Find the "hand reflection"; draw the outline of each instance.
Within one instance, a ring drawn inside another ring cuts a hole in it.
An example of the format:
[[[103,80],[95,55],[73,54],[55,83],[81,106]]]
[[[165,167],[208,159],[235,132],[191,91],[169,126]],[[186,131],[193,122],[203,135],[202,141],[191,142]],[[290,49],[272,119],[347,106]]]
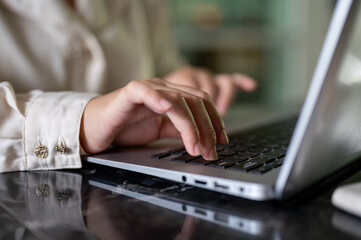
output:
[[[189,240],[193,239],[197,224],[197,219],[193,217],[188,215],[185,219],[181,232],[178,233],[174,239],[175,240]]]
[[[192,240],[198,223],[194,217],[187,216],[182,224],[181,219],[177,219],[170,212],[163,208],[135,199],[120,195],[114,195],[108,191],[93,187],[89,187],[86,194],[86,198],[83,205],[85,223],[89,230],[102,240],[115,239],[169,239],[173,235],[175,240]]]

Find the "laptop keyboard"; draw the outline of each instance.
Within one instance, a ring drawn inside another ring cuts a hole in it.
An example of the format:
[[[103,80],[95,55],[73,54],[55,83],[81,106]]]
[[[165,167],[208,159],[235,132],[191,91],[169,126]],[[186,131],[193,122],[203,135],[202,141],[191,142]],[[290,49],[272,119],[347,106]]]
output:
[[[272,170],[281,166],[283,162],[296,121],[296,119],[293,119],[275,123],[270,125],[234,135],[229,138],[230,142],[229,144],[221,145],[217,145],[218,160],[212,161],[208,161],[199,156],[192,156],[188,154],[184,148],[170,150],[170,151],[157,154],[152,156],[153,159],[161,159],[166,158],[173,162],[188,164],[189,166],[196,165],[211,167],[233,171],[250,172],[248,173],[262,174]]]

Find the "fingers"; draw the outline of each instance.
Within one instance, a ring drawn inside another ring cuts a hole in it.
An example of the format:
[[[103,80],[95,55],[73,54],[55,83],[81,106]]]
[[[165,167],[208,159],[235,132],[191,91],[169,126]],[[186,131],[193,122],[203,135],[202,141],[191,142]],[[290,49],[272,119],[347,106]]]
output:
[[[185,92],[185,94],[190,94],[196,96],[202,100],[202,107],[204,106],[207,113],[214,129],[216,134],[216,138],[218,143],[228,143],[228,138],[226,133],[225,132],[225,126],[223,121],[219,113],[218,112],[216,107],[210,97],[206,92],[201,91],[185,86],[181,86],[170,84],[166,84],[169,86],[175,88],[177,88]],[[192,110],[194,111],[196,116],[197,115],[196,110]]]
[[[136,122],[151,118],[153,118],[159,114],[165,114],[173,105],[165,99],[159,92],[155,91],[148,86],[139,82],[132,82],[126,87],[102,96],[91,99],[86,106],[83,113],[81,123],[79,136],[81,145],[87,153],[95,153],[105,150],[114,140],[121,129]],[[147,101],[145,102],[143,98],[146,95]]]
[[[251,78],[243,74],[218,74],[215,78],[215,83],[218,89],[218,95],[216,99],[215,98],[215,103],[220,114],[223,115],[227,112],[233,101],[237,90],[242,90],[248,92],[254,91],[257,87],[257,83]]]
[[[217,112],[208,95],[203,92],[184,86],[179,86],[174,89],[172,84],[166,86],[156,81],[144,81],[142,82],[135,82],[128,85],[125,91],[127,98],[118,100],[123,102],[126,100],[130,106],[135,105],[143,105],[161,114],[166,114],[173,125],[179,132],[183,140],[185,147],[190,154],[195,156],[202,155],[206,159],[212,160],[217,159],[217,155],[215,147],[217,141],[224,144],[228,141],[224,129],[224,125],[222,120]],[[131,107],[125,111],[130,112],[134,111],[134,107]],[[162,104],[163,101],[166,105]],[[187,90],[188,92],[182,91]]]
[[[207,92],[211,98],[212,99],[216,99],[217,97],[217,87],[214,82],[214,75],[209,71],[202,69],[197,69],[195,72],[195,77],[198,83],[199,87],[198,89],[202,91]]]
[[[234,87],[233,78],[229,75],[224,75],[226,74],[222,75],[218,75],[215,80],[215,82],[218,88],[218,96],[216,100],[215,98],[215,103],[220,114],[223,115],[226,113],[233,101],[235,94],[236,90]]]
[[[175,71],[167,76],[165,77],[166,81],[176,84],[180,85],[184,85],[198,89],[200,88],[200,86],[197,78],[196,71],[197,68],[191,67],[188,66]]]
[[[168,100],[168,101],[172,102],[172,107],[167,113],[167,115],[174,126],[179,132],[181,136],[185,146],[186,150],[192,155],[198,156],[202,154],[202,148],[200,142],[200,134],[198,126],[188,105],[184,97],[179,92],[171,91],[165,92],[167,91],[163,90],[163,94]]]
[[[133,103],[134,104],[143,104],[149,108],[153,111],[157,113],[162,114],[166,113],[172,106],[172,104],[158,91],[157,91],[150,86],[140,81],[131,81],[125,89],[127,91],[126,100],[128,100],[130,104],[127,106],[131,107]],[[161,83],[156,79],[152,80],[161,86]],[[123,109],[124,112],[128,109]]]
[[[189,240],[194,239],[194,237],[195,233],[198,228],[198,222],[196,218],[190,216],[186,216],[186,217],[184,221],[183,226],[181,230],[174,238],[174,240]]]
[[[214,74],[212,73],[208,70],[203,68],[195,67],[185,67],[175,72],[174,72],[166,77],[166,81],[179,85],[183,85],[195,88],[196,89],[207,92],[211,97],[214,100],[217,96],[217,88],[214,82]]]
[[[257,84],[255,80],[246,75],[242,74],[234,74],[232,75],[231,75],[233,79],[235,85],[240,89],[244,91],[250,92],[255,90],[257,88]]]
[[[232,103],[235,95],[238,90],[242,90],[248,92],[254,91],[257,87],[256,82],[251,78],[246,75],[242,74],[225,74],[215,75],[206,69],[201,68],[197,67],[193,67],[189,66],[176,71],[167,76],[166,79],[169,82],[174,84],[196,88],[196,89],[207,92],[216,104],[216,106],[221,115],[224,115],[227,111]]]
[[[187,103],[192,113],[199,130],[200,139],[199,143],[201,148],[201,152],[202,156],[206,159],[213,160],[218,159],[217,153],[215,148],[217,139],[216,132],[214,129],[212,122],[208,114],[202,98],[195,97],[193,98],[187,98]]]
[[[200,143],[199,130],[191,112],[182,94],[166,87],[158,82],[157,80],[151,81],[136,81],[132,82],[126,86],[121,96],[117,102],[127,102],[129,106],[128,108],[122,109],[122,114],[128,114],[135,122],[140,121],[144,121],[148,116],[144,116],[145,109],[135,114],[132,112],[137,112],[137,107],[145,106],[147,108],[160,114],[167,114],[176,129],[179,131],[185,146],[188,152],[193,155],[199,155],[203,152]],[[127,118],[127,122],[131,122],[131,118]]]

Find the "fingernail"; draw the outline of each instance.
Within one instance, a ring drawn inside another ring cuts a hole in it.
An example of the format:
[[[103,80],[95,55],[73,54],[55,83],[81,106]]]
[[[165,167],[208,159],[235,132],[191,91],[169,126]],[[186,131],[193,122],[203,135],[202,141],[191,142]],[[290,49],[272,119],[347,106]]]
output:
[[[215,145],[213,148],[212,148],[208,151],[208,155],[206,156],[202,156],[205,158],[203,159],[210,160],[217,160],[218,158],[218,156]]]
[[[171,108],[172,104],[168,101],[164,99],[161,99],[160,102],[160,106],[161,104],[162,108],[166,110]]]
[[[222,118],[221,119],[221,123],[223,128],[225,128],[225,124]],[[226,113],[226,110],[225,111]]]
[[[222,134],[220,137],[220,143],[227,144],[229,143],[229,141],[227,133],[226,132],[224,128]]]
[[[202,150],[200,146],[200,143],[199,142],[195,144],[194,151],[196,155],[201,155],[202,154]]]

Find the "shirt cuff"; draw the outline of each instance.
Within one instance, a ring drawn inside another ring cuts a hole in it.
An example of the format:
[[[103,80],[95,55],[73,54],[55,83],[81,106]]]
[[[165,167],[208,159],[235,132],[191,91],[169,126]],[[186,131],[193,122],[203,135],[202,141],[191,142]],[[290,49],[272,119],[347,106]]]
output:
[[[23,141],[24,153],[25,151],[24,165],[26,170],[45,170],[69,168],[78,168],[82,167],[80,155],[81,148],[79,139],[79,135],[81,120],[84,108],[90,99],[96,96],[96,94],[88,93],[66,92],[46,92],[35,99],[28,111],[25,115]]]

